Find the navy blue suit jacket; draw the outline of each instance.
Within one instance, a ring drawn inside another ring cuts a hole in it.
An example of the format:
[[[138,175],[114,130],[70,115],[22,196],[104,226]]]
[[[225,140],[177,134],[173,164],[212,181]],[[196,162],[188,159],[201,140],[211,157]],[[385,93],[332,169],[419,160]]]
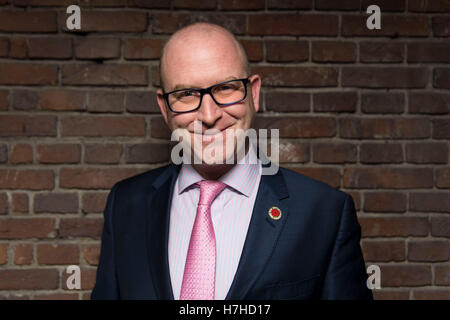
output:
[[[234,300],[249,299],[372,299],[372,294],[366,285],[367,275],[360,245],[360,230],[352,197],[323,183],[286,169],[281,168],[276,175],[262,175],[245,243],[236,274],[226,298]],[[168,242],[170,205],[175,181],[179,171],[179,166],[169,165],[124,180],[116,184],[110,192],[105,210],[100,259],[95,286],[91,295],[91,299],[173,299],[168,262]],[[278,220],[271,219],[267,212],[273,205],[281,209],[282,217]]]

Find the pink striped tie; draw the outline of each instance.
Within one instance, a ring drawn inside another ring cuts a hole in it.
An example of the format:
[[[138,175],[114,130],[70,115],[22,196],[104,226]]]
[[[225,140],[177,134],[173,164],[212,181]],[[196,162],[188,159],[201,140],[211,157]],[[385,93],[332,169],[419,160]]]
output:
[[[209,180],[205,180],[197,183],[200,187],[200,198],[197,209],[197,213],[191,235],[185,266],[180,296],[180,300],[213,300],[215,291],[216,248],[215,237],[211,216],[211,205],[214,200],[226,186],[223,182]]]

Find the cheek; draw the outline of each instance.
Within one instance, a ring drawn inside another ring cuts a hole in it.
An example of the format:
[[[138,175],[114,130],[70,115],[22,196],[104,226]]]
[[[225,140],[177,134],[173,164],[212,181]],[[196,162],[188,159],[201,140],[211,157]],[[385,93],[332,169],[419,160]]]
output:
[[[175,114],[177,115],[172,114],[169,119],[169,125],[171,130],[173,130],[179,128],[187,128],[191,122],[192,123],[195,119],[195,113],[188,113],[184,114]]]

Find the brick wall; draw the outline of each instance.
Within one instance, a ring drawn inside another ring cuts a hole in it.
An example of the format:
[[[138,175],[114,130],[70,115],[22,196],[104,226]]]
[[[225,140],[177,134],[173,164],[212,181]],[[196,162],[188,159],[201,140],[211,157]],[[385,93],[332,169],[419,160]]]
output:
[[[194,21],[209,21],[225,26],[238,35],[247,50],[253,69],[263,77],[262,110],[256,121],[257,128],[280,128],[282,163],[286,166],[350,193],[355,200],[363,233],[362,246],[367,263],[381,266],[382,290],[374,292],[377,299],[450,299],[450,177],[449,154],[450,122],[449,117],[450,91],[450,2],[446,0],[344,0],[252,0],[246,1],[196,0],[0,0],[0,297],[7,299],[87,299],[94,284],[103,219],[102,213],[109,188],[118,180],[168,163],[168,131],[158,113],[154,92],[159,84],[157,61],[164,40],[179,27]],[[82,32],[69,32],[65,26],[65,8],[71,4],[81,4]],[[67,291],[65,268],[73,263],[82,268],[82,291]],[[365,10],[369,4],[378,4],[382,11],[381,30],[367,30]]]

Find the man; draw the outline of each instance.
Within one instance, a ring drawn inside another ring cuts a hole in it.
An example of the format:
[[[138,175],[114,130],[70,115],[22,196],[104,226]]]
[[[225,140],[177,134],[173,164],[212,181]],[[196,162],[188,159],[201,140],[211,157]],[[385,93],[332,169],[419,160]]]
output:
[[[106,207],[100,259],[95,287],[92,293],[92,299],[369,299],[373,296],[366,285],[367,276],[360,246],[360,229],[351,197],[320,182],[281,167],[275,175],[263,175],[261,162],[252,146],[245,148],[244,157],[237,157],[238,143],[232,139],[234,165],[225,161],[173,164],[121,181],[112,188]],[[231,33],[221,27],[205,23],[197,23],[179,30],[170,38],[163,51],[160,67],[162,90],[157,91],[157,101],[166,122],[172,131],[180,129],[187,133],[189,147],[199,141],[202,148],[217,141],[227,142],[226,131],[248,130],[259,107],[261,80],[259,75],[250,75],[245,51]],[[225,152],[223,161],[231,157]],[[200,122],[200,131],[193,128]],[[199,152],[192,147],[194,157]]]

